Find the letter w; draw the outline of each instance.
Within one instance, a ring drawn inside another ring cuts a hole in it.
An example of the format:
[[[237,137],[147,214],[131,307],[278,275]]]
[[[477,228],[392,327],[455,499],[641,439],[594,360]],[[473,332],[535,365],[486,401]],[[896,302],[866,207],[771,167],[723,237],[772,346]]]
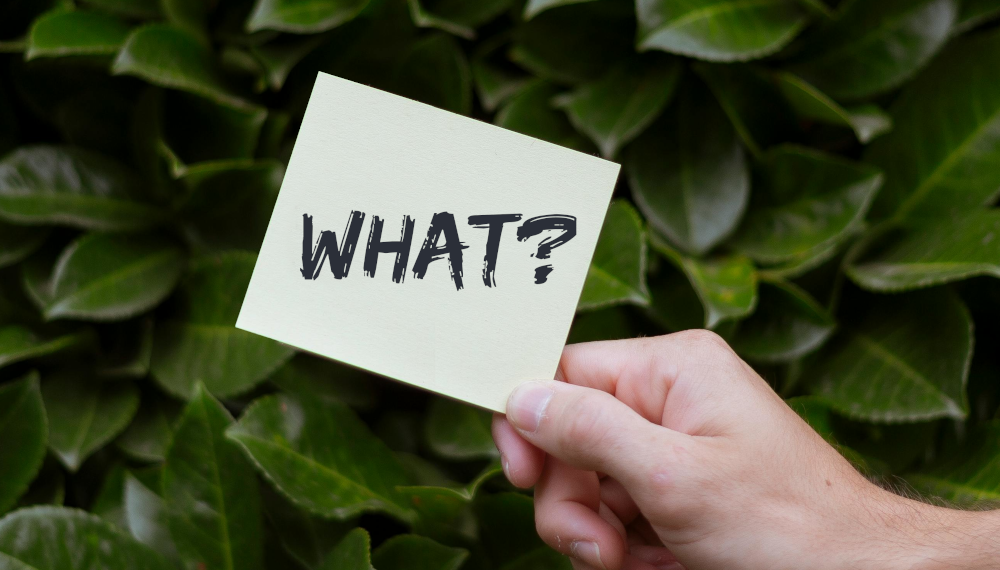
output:
[[[303,213],[302,267],[301,273],[304,278],[308,280],[317,278],[322,268],[324,261],[328,258],[331,271],[336,279],[341,279],[347,276],[357,243],[365,216],[364,212],[351,211],[342,244],[338,248],[336,233],[329,231],[321,231],[313,247],[313,217]]]

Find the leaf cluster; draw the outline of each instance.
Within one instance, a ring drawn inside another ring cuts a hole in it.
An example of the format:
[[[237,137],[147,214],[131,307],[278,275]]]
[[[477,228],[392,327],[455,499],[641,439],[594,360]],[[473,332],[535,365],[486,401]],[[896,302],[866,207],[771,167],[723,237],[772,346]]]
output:
[[[868,474],[902,478],[922,492],[963,503],[1000,500],[1000,211],[1000,33],[998,0],[91,0],[6,0],[0,20],[0,547],[0,567],[19,569],[314,569],[521,570],[570,567],[534,535],[531,496],[505,485],[484,413],[378,379],[236,329],[234,325],[314,78],[327,72],[624,164],[579,304],[569,341],[603,340],[709,327],[724,336],[811,425]]]

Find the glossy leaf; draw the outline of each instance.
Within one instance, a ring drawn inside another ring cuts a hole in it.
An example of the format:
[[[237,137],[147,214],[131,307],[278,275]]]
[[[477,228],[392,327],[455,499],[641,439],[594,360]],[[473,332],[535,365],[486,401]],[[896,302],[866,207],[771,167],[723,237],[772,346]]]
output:
[[[958,12],[958,0],[885,0],[873,2],[853,0],[846,7],[838,19],[820,31],[790,69],[805,80],[836,99],[858,99],[868,97],[894,88],[914,74],[929,61],[945,42]]]
[[[827,249],[855,231],[863,219],[883,180],[881,173],[875,168],[804,148],[788,146],[778,148],[768,154],[755,179],[753,197],[745,218],[730,241],[732,248],[760,262],[774,264],[812,256]]]
[[[370,537],[364,528],[358,527],[346,535],[317,568],[321,570],[372,570],[370,547]]]
[[[171,319],[156,322],[150,373],[165,390],[181,398],[189,398],[194,390],[195,382],[202,381],[210,392],[221,397],[245,392],[264,379],[291,357],[293,350],[274,341],[235,328],[235,323],[256,259],[254,253],[229,252],[194,260],[180,286]]]
[[[5,443],[0,449],[0,513],[5,512],[28,488],[30,483],[36,477],[45,457],[48,426],[39,388],[38,373],[32,373],[21,379],[0,385],[0,437]]]
[[[742,61],[759,58],[776,52],[793,39],[807,23],[807,13],[796,0],[759,0],[751,2],[736,0],[636,0],[636,11],[639,22],[638,47],[642,50],[657,49],[711,61]]]
[[[543,546],[527,553],[513,560],[502,566],[500,570],[572,570],[573,566],[569,558],[547,546]]]
[[[117,446],[131,456],[140,460],[157,462],[165,460],[167,448],[173,435],[173,425],[180,414],[181,408],[180,404],[155,392],[150,391],[143,394],[139,410],[130,424],[116,441]]]
[[[318,398],[347,404],[357,409],[371,409],[378,400],[378,386],[373,376],[361,370],[327,359],[299,353],[290,360],[269,377],[268,381],[285,392],[309,398]]]
[[[795,116],[781,92],[764,72],[747,65],[713,65],[699,62],[691,66],[710,88],[748,150],[755,156],[761,156],[767,148],[785,142],[792,142],[801,137]]]
[[[906,476],[906,480],[924,493],[963,505],[973,505],[978,501],[993,501],[1000,500],[1000,422],[993,420],[968,434],[965,442],[927,469]]]
[[[1000,84],[993,80],[995,70],[1000,64],[1000,33],[992,33],[957,42],[938,57],[930,67],[908,86],[890,109],[895,124],[893,132],[875,141],[870,147],[866,160],[882,168],[888,180],[873,207],[880,216],[910,217],[936,217],[947,211],[966,210],[989,203],[996,198],[1000,182]]]
[[[382,543],[372,554],[372,565],[380,570],[458,570],[468,556],[468,551],[461,548],[455,548],[442,545],[428,538],[416,535],[397,535]]]
[[[128,27],[115,17],[94,11],[72,10],[57,10],[44,15],[34,22],[29,33],[25,58],[29,60],[41,57],[50,57],[96,55],[110,55],[117,52],[128,33]]]
[[[862,105],[848,109],[843,107],[807,82],[791,73],[781,72],[776,75],[777,85],[800,117],[827,124],[844,126],[853,130],[859,142],[866,144],[876,137],[891,130],[893,121],[890,116],[875,105]]]
[[[110,568],[128,568],[132,570],[174,570],[172,565],[154,551],[136,541],[130,536],[97,517],[80,510],[60,507],[34,507],[13,512],[0,520],[0,565],[17,570],[102,570]],[[11,558],[19,562],[10,563]]]
[[[592,149],[593,145],[573,128],[565,115],[552,107],[551,101],[558,91],[554,86],[546,82],[534,81],[511,98],[497,113],[494,121],[496,125],[562,146],[586,152]]]
[[[519,493],[506,492],[480,495],[474,506],[480,525],[480,540],[489,559],[496,567],[500,567],[527,554],[546,546],[539,537],[534,527],[534,505],[532,497]]]
[[[541,12],[553,8],[566,5],[593,1],[595,0],[528,0],[524,8],[523,17],[526,21],[530,19]]]
[[[1000,278],[1000,211],[992,209],[966,212],[923,221],[912,221],[871,236],[868,241],[873,242],[859,245],[864,250],[856,252],[846,270],[851,279],[863,287],[876,291],[897,291],[932,286],[980,275],[986,275]]]
[[[609,206],[578,305],[578,310],[595,309],[620,304],[648,305],[649,294],[646,282],[646,269],[647,247],[646,232],[638,213],[625,200],[616,200]]]
[[[178,554],[176,545],[170,533],[168,510],[161,494],[162,472],[156,471],[152,477],[148,476],[141,479],[132,473],[125,473],[123,492],[123,503],[127,528],[135,539],[160,553],[171,561],[178,562]],[[153,480],[148,482],[155,488],[151,489],[147,482],[148,478]]]
[[[621,3],[610,0],[601,0],[594,2],[574,3],[555,10],[548,10],[515,28],[510,56],[515,62],[542,78],[564,83],[574,83],[596,79],[607,72],[615,63],[633,55],[634,49],[631,41],[634,31],[635,23],[630,2]]]
[[[484,58],[475,58],[471,61],[470,66],[477,97],[480,103],[487,112],[494,112],[501,104],[520,91],[532,80],[524,74],[509,70]]]
[[[415,532],[430,537],[442,536],[445,540],[456,536],[475,539],[475,531],[465,531],[469,526],[471,515],[469,508],[484,483],[498,476],[503,472],[500,462],[496,461],[490,464],[469,483],[463,486],[447,481],[422,481],[423,484],[397,487],[401,495],[407,498],[418,515],[418,520],[414,527]]]
[[[172,241],[159,236],[114,235],[93,233],[87,234],[70,244],[58,258],[49,282],[49,296],[41,311],[47,320],[66,318],[97,320],[122,320],[144,312],[159,304],[173,290],[184,267],[184,252]]]
[[[326,31],[341,25],[355,18],[368,4],[370,0],[257,0],[246,24],[246,29],[251,32],[267,29],[301,34]]]
[[[460,114],[470,114],[472,105],[472,93],[471,74],[466,57],[452,37],[442,34],[434,34],[423,39],[414,44],[398,66],[393,81],[394,93]]]
[[[95,7],[107,12],[133,18],[156,18],[162,16],[160,0],[85,0],[85,4]]]
[[[180,417],[172,443],[168,448],[162,476],[163,496],[168,515],[170,533],[182,559],[201,567],[228,570],[261,568],[261,516],[256,480],[251,466],[237,445],[225,437],[224,432],[232,423],[232,417],[200,384]]]
[[[781,281],[761,285],[756,309],[750,317],[740,322],[735,335],[729,343],[738,354],[755,361],[766,362],[788,362],[808,354],[822,345],[834,331],[835,323],[832,317],[807,293],[791,283]]]
[[[155,223],[161,216],[154,208],[136,200],[138,181],[121,165],[91,152],[75,148],[39,145],[20,148],[0,160],[0,218],[14,223],[30,225],[57,224],[104,231],[142,228]]]
[[[636,204],[646,217],[652,230],[661,233],[686,252],[704,254],[734,230],[746,206],[750,188],[750,175],[739,140],[721,111],[703,90],[684,91],[664,118],[651,127],[626,150],[625,167]]]
[[[344,404],[286,395],[276,395],[262,398],[254,402],[227,434],[229,438],[239,443],[261,472],[286,496],[299,506],[319,515],[343,519],[364,512],[382,512],[407,521],[413,514],[403,504],[395,486],[407,484],[407,478],[396,458]]]
[[[439,456],[455,460],[469,460],[498,457],[498,452],[491,435],[492,414],[449,399],[437,398],[432,401],[425,424],[424,435],[430,449]]]
[[[301,37],[297,36],[286,36],[277,38],[273,41],[259,46],[251,46],[250,51],[265,69],[268,85],[274,90],[280,90],[294,67],[304,58],[323,43],[326,38],[318,35]]]
[[[953,293],[945,289],[932,290],[883,298],[855,323],[845,324],[840,332],[814,360],[804,376],[812,379],[814,392],[837,411],[859,419],[878,422],[916,421],[942,417],[963,418],[968,412],[965,388],[972,348],[972,324],[967,310]]]
[[[476,37],[475,29],[496,17],[509,8],[512,0],[481,0],[474,2],[468,2],[461,0],[408,0],[412,19],[417,26],[437,28],[466,39],[472,39]]]
[[[260,485],[262,503],[270,531],[275,535],[286,553],[307,568],[318,568],[332,551],[358,522],[354,520],[339,521],[318,517],[296,506],[283,495],[267,483]],[[365,553],[367,557],[368,548],[366,544]]]
[[[652,246],[684,272],[701,302],[704,310],[704,328],[713,328],[724,321],[742,317],[752,312],[757,304],[757,277],[755,269],[749,259],[743,256],[718,257],[701,260],[685,256],[673,249],[654,233],[651,237]]]
[[[243,110],[252,110],[255,106],[234,92],[219,69],[211,51],[193,33],[165,24],[148,24],[134,30],[130,33],[112,65],[111,73],[122,75],[132,75],[156,85],[180,90],[204,97],[220,104]]]
[[[996,0],[961,0],[959,14],[952,30],[952,34],[959,34],[967,31],[980,25],[1000,17],[1000,1]]]
[[[93,336],[87,332],[65,334],[57,336],[45,335],[40,334],[22,325],[0,326],[0,366],[5,366],[16,362],[48,355],[83,345],[93,340]]]
[[[283,165],[272,161],[253,161],[239,160],[200,163],[185,170],[180,179],[188,188],[189,195],[181,207],[179,216],[184,220],[190,242],[209,249],[243,249],[249,251],[258,251],[272,213],[284,171]]]
[[[137,411],[139,404],[138,390],[128,382],[105,382],[64,371],[42,380],[41,393],[49,423],[49,447],[58,458],[71,472],[75,472],[86,458],[109,442],[127,426]]]
[[[643,59],[628,60],[616,66],[607,74],[596,81],[585,84],[558,100],[558,105],[564,108],[575,128],[591,137],[605,158],[613,158],[620,148],[636,137],[652,123],[670,100],[681,73],[681,66],[679,60],[648,57]]]

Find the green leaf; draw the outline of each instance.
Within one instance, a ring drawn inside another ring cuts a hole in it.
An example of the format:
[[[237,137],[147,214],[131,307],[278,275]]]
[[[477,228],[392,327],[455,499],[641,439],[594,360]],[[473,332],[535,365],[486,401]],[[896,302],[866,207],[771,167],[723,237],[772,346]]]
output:
[[[43,335],[21,325],[0,326],[0,366],[6,366],[10,364],[59,352],[92,342],[94,337],[89,331],[59,335],[60,336]]]
[[[961,504],[971,506],[980,501],[1000,501],[1000,421],[994,420],[981,426],[967,436],[966,441],[927,469],[905,476],[906,480],[920,491],[925,494]]]
[[[502,566],[500,570],[574,570],[569,558],[547,546],[543,546],[519,557]]]
[[[647,305],[650,299],[645,277],[647,252],[646,232],[638,213],[625,200],[616,200],[609,206],[578,305],[578,310],[595,309],[623,303]]]
[[[554,86],[546,82],[536,80],[526,86],[506,103],[496,115],[494,123],[499,126],[556,144],[584,152],[589,152],[594,146],[573,128],[566,116],[552,107],[550,103],[557,91]]]
[[[859,142],[866,144],[876,137],[891,130],[892,126],[892,118],[875,105],[861,105],[848,110],[802,79],[789,72],[780,72],[776,74],[777,84],[793,108],[800,117],[827,124],[844,126],[853,130]]]
[[[750,189],[750,175],[739,140],[720,109],[700,90],[684,90],[668,113],[626,149],[624,162],[634,200],[649,222],[651,229],[664,235],[685,251],[699,255],[707,252],[734,230],[745,209]]]
[[[151,317],[138,319],[107,327],[102,338],[102,349],[99,361],[98,374],[105,377],[134,378],[144,378],[148,375],[152,349],[153,321]]]
[[[184,399],[191,397],[196,381],[202,381],[208,390],[221,398],[245,392],[263,380],[292,356],[294,349],[234,327],[256,259],[254,253],[228,252],[198,259],[190,264],[189,272],[180,285],[171,319],[157,322],[155,327],[151,372],[156,381],[168,392]]]
[[[276,161],[256,161],[238,160],[201,163],[186,169],[180,179],[187,186],[189,194],[180,210],[179,217],[183,220],[189,241],[199,246],[212,249],[242,249],[258,252],[268,225],[284,172],[282,164]]]
[[[801,138],[797,120],[786,100],[769,75],[749,65],[716,65],[697,62],[692,67],[710,88],[738,134],[752,154],[759,158],[768,147],[781,143],[786,143]]]
[[[636,337],[640,334],[629,318],[629,314],[624,306],[612,306],[612,307],[577,313],[572,324],[566,343],[571,344],[601,340],[616,340]]]
[[[105,12],[140,19],[145,18],[154,19],[162,16],[162,12],[160,4],[160,0],[83,0],[86,5],[96,7]]]
[[[143,394],[139,410],[127,428],[116,441],[117,446],[132,457],[143,461],[158,462],[165,460],[167,448],[173,435],[173,424],[179,416],[182,408],[179,403],[156,392],[150,391]]]
[[[330,552],[321,565],[317,566],[318,570],[372,570],[369,535],[365,529],[358,527],[348,533],[334,549]]]
[[[393,91],[397,94],[457,113],[467,115],[471,112],[472,102],[471,72],[464,54],[452,37],[444,34],[434,34],[419,41],[412,46],[397,68],[393,82]]]
[[[379,570],[457,570],[463,563],[468,556],[468,551],[461,548],[455,548],[442,545],[428,538],[416,535],[397,535],[382,543],[372,554],[372,565]]]
[[[267,29],[301,34],[321,32],[337,27],[353,19],[369,4],[369,0],[257,0],[246,24],[247,31],[254,32]]]
[[[631,4],[610,0],[603,0],[595,2],[576,3],[542,13],[514,29],[510,58],[539,77],[563,83],[575,83],[597,79],[606,73],[616,63],[634,55],[632,41],[635,25]]]
[[[847,4],[840,17],[817,33],[790,70],[835,99],[861,99],[887,91],[901,84],[923,67],[944,44],[958,12],[958,0],[883,0],[876,2],[853,0]]]
[[[990,203],[996,198],[1000,184],[1000,83],[993,80],[1000,61],[1000,33],[992,32],[982,36],[959,40],[938,57],[931,66],[906,88],[890,109],[895,124],[893,132],[876,140],[870,147],[865,159],[883,169],[888,179],[873,208],[880,216],[911,217],[936,217],[947,211],[967,210]]]
[[[972,322],[967,310],[952,292],[941,288],[882,298],[855,323],[848,324],[819,354],[804,375],[813,380],[813,391],[837,411],[862,420],[880,422],[909,422],[943,417],[964,418],[969,410],[964,391],[972,352]]]
[[[0,222],[0,268],[9,266],[18,263],[35,251],[45,240],[49,233],[46,228],[14,225]]]
[[[167,21],[180,28],[185,29],[200,36],[204,36],[206,23],[215,4],[201,0],[161,0],[160,3]]]
[[[412,19],[417,26],[436,28],[466,39],[474,39],[476,35],[475,29],[495,18],[510,7],[512,0],[479,0],[471,3],[465,0],[408,0]]]
[[[520,91],[530,82],[530,78],[523,73],[512,71],[483,57],[476,57],[471,61],[470,68],[476,93],[482,107],[488,112],[494,112],[498,106]]]
[[[681,73],[681,66],[678,60],[646,56],[642,58],[627,60],[596,81],[585,84],[558,100],[558,105],[564,108],[574,126],[593,140],[605,158],[613,158],[620,148],[636,137],[652,123],[671,99]]]
[[[961,0],[959,14],[955,23],[952,28],[952,36],[963,33],[1000,16],[1000,1],[996,0]]]
[[[48,427],[39,387],[38,374],[33,372],[19,380],[0,385],[0,437],[5,443],[0,449],[0,513],[6,512],[27,489],[41,467],[45,456]]]
[[[263,483],[260,487],[263,508],[271,531],[277,538],[285,552],[302,564],[305,568],[315,568],[320,566],[334,548],[356,525],[358,521],[348,521],[344,522],[321,518],[311,514],[298,507],[269,485]],[[368,549],[366,545],[365,553],[367,557]]]
[[[179,91],[163,93],[163,131],[161,140],[155,140],[158,160],[169,162],[172,178],[182,176],[192,168],[189,164],[252,158],[257,148],[263,126],[268,116],[268,112],[260,108],[248,111],[217,104],[210,100]],[[189,128],[192,124],[199,125],[198,129]]]
[[[299,506],[322,516],[343,519],[365,512],[383,512],[405,521],[412,517],[412,512],[404,506],[395,486],[407,484],[406,475],[391,451],[343,404],[282,394],[257,399],[245,412],[238,423],[228,430],[227,436],[241,445],[260,470],[277,489]]]
[[[75,148],[39,145],[19,148],[0,160],[0,218],[18,224],[34,225],[45,224],[57,224],[104,231],[136,229],[151,225],[162,217],[157,210],[136,200],[139,184],[132,174],[119,164],[91,152]]]
[[[130,33],[112,65],[111,72],[116,75],[131,75],[159,86],[185,91],[240,110],[249,111],[256,109],[254,105],[235,93],[219,69],[211,50],[200,41],[198,37],[187,31],[164,24],[147,24],[134,30]]]
[[[372,409],[378,401],[378,388],[374,381],[374,377],[361,370],[327,359],[299,353],[276,371],[268,380],[282,391],[305,397],[323,399],[347,404],[355,408]]]
[[[509,562],[545,546],[535,530],[534,519],[534,503],[532,497],[521,493],[505,492],[506,493],[484,494],[479,497],[474,505],[480,525],[480,537],[488,559],[497,567],[502,567]]]
[[[162,473],[156,472],[154,481],[156,489],[152,489],[142,480],[132,473],[125,473],[123,499],[127,527],[134,538],[172,561],[178,561],[177,547],[170,533],[168,512],[163,498],[160,494],[161,480]]]
[[[801,147],[783,146],[775,149],[766,156],[754,182],[754,191],[750,207],[743,221],[730,241],[732,248],[757,261],[773,264],[811,257],[839,242],[856,230],[861,223],[883,180],[881,173],[875,168]]]
[[[833,332],[835,325],[833,318],[806,292],[789,282],[776,281],[763,284],[760,288],[758,304],[753,314],[745,320],[740,322],[734,337],[730,339],[730,344],[737,353],[749,359],[761,362],[788,362],[812,352],[824,343]]]
[[[1000,278],[1000,211],[991,209],[960,213],[919,221],[913,221],[873,234],[852,253],[846,272],[850,278],[864,288],[876,291],[897,291],[931,286],[981,275],[986,275]]]
[[[41,57],[52,57],[94,55],[111,55],[118,51],[129,31],[128,26],[116,18],[96,11],[71,10],[55,10],[42,16],[34,22],[29,33],[25,59],[30,60]]]
[[[32,570],[102,570],[114,568],[127,568],[131,570],[175,570],[163,557],[98,517],[76,509],[57,507],[34,507],[16,511],[0,520],[0,556],[6,555],[18,561],[12,568],[28,568]],[[9,559],[0,558],[0,563],[6,567]]]
[[[237,570],[261,568],[261,547],[262,537],[260,503],[253,469],[237,445],[225,437],[224,432],[233,423],[230,414],[200,384],[179,419],[172,443],[167,452],[162,478],[164,501],[168,512],[169,528],[181,558],[201,567],[223,570]]]
[[[653,247],[683,271],[694,289],[704,308],[705,328],[712,328],[724,321],[739,318],[749,314],[754,310],[757,302],[757,276],[755,268],[749,259],[743,256],[718,257],[706,259],[697,259],[685,256],[672,248],[659,237],[652,233],[650,241]]]
[[[71,243],[58,258],[48,285],[50,295],[41,309],[46,320],[65,318],[96,320],[122,320],[144,312],[158,305],[173,290],[184,267],[184,253],[173,241],[156,235],[142,236],[89,233]]]
[[[41,393],[49,423],[49,447],[70,472],[75,472],[86,458],[109,442],[127,426],[137,411],[139,404],[138,390],[129,382],[106,382],[72,373],[68,370],[44,379],[41,385]]]
[[[594,1],[595,0],[528,0],[524,8],[523,16],[524,20],[528,20],[540,13],[546,10],[557,7],[572,4]]]
[[[455,536],[475,539],[475,522],[470,523],[471,513],[469,507],[485,482],[500,475],[503,471],[499,461],[489,465],[467,485],[462,486],[446,481],[427,482],[421,485],[401,486],[396,489],[407,498],[419,517],[414,527],[414,531],[420,534],[433,537],[442,536],[442,540],[450,539]]]
[[[315,36],[282,36],[270,42],[257,46],[250,46],[250,52],[259,62],[265,70],[268,83],[272,90],[279,91],[283,86],[289,74],[296,65],[310,53],[327,40],[324,36],[317,35]]]
[[[808,22],[807,13],[796,0],[636,0],[636,10],[639,22],[638,45],[639,50],[657,49],[705,60],[729,62],[760,58],[778,51],[794,38]]]
[[[430,449],[439,456],[453,460],[469,460],[498,457],[498,453],[491,434],[492,415],[488,412],[449,399],[435,398],[431,403],[424,428],[424,435]]]

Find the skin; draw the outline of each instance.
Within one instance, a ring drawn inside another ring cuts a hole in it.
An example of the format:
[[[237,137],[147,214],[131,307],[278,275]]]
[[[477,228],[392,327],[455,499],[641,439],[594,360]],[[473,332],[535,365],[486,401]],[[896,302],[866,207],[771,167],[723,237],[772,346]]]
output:
[[[510,396],[506,415],[494,416],[493,433],[508,480],[522,488],[535,486],[536,524],[540,537],[555,549],[570,556],[576,570],[696,570],[983,569],[1000,567],[1000,517],[997,512],[966,512],[938,507],[899,497],[869,482],[795,413],[719,336],[707,331],[688,331],[660,337],[570,345],[564,350],[556,380],[523,384]]]

